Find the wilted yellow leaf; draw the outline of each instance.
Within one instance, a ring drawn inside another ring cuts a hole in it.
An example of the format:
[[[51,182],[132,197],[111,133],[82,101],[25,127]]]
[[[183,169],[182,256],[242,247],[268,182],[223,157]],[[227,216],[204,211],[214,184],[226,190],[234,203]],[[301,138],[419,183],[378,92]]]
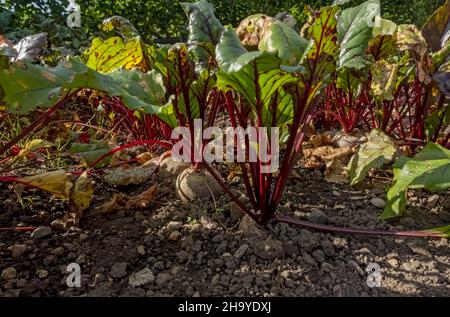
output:
[[[25,177],[21,177],[16,179],[17,182],[25,184],[48,192],[60,198],[65,199],[69,199],[70,191],[73,186],[64,170],[56,170],[54,171],[48,172],[41,174]]]
[[[155,184],[147,190],[134,197],[130,198],[126,205],[126,208],[134,209],[134,208],[138,209],[142,209],[147,207],[154,199],[155,198],[158,186]]]
[[[70,198],[70,202],[71,210],[80,213],[88,208],[89,208],[94,192],[93,183],[89,178],[87,172],[82,173],[75,182],[71,192]]]

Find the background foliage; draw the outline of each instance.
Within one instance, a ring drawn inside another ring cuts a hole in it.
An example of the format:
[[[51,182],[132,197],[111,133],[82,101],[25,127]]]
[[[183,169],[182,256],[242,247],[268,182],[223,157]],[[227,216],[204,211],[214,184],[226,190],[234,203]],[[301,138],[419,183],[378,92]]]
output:
[[[121,1],[99,0],[77,0],[82,12],[82,21],[83,27],[79,29],[70,29],[66,27],[66,20],[68,13],[64,10],[69,5],[69,0],[39,0],[35,1],[25,0],[5,0],[0,6],[0,33],[5,35],[12,40],[16,40],[33,33],[42,32],[49,32],[50,42],[57,46],[63,46],[76,50],[87,45],[89,37],[98,31],[98,25],[105,18],[115,15],[119,15],[127,18],[135,25],[145,41],[158,40],[158,42],[174,42],[187,37],[187,19],[179,3],[184,1],[176,0],[131,0]],[[333,0],[262,0],[256,1],[234,0],[211,0],[216,9],[215,16],[225,24],[231,24],[235,26],[248,15],[256,13],[263,13],[273,16],[281,12],[287,12],[294,16],[301,26],[306,21],[305,5],[317,8],[330,4]],[[384,0],[382,4],[382,13],[384,17],[398,23],[412,23],[421,26],[435,9],[445,0]],[[346,6],[353,6],[363,2],[363,0],[350,0]]]

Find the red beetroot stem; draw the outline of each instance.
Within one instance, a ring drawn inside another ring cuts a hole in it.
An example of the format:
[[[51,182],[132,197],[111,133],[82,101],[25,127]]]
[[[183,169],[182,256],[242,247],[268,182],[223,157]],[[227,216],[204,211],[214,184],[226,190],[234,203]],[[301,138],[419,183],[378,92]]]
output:
[[[293,225],[296,225],[307,228],[327,232],[349,234],[358,235],[381,236],[413,237],[442,238],[442,234],[437,232],[417,231],[383,231],[349,228],[339,227],[314,223],[298,219],[279,213],[275,214],[275,221],[281,222]]]
[[[9,228],[0,228],[0,232],[14,231],[18,231],[23,232],[33,231],[37,229],[37,227],[11,227]]]

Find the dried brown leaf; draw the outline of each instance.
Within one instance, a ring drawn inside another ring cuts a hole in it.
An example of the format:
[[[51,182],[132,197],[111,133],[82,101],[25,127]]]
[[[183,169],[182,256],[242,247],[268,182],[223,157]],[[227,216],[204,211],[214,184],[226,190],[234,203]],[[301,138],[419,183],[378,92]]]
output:
[[[126,208],[129,209],[141,209],[145,208],[153,201],[156,196],[158,186],[156,184],[152,186],[147,190],[134,197],[131,197],[126,204]]]

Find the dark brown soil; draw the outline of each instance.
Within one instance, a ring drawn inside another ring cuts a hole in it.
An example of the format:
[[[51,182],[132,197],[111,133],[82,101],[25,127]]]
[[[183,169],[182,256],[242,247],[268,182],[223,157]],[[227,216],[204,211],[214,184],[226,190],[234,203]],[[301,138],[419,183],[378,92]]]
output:
[[[229,199],[225,196],[215,197],[215,202],[205,200],[184,204],[176,198],[172,179],[154,179],[144,186],[122,189],[136,194],[156,181],[160,183],[158,200],[145,210],[123,210],[111,215],[93,215],[90,209],[82,220],[79,230],[72,230],[66,233],[53,231],[49,236],[31,240],[31,233],[0,232],[0,272],[12,267],[17,271],[16,275],[0,281],[0,296],[450,296],[450,264],[449,241],[445,239],[430,239],[354,236],[323,233],[279,223],[271,223],[262,231],[256,230],[239,231],[236,211],[231,218]],[[320,171],[297,170],[304,180],[291,180],[280,208],[284,212],[301,218],[321,210],[329,219],[330,224],[384,230],[402,229],[407,230],[428,228],[445,225],[450,222],[450,192],[446,191],[437,196],[421,191],[414,192],[405,217],[389,222],[376,219],[381,210],[371,205],[370,198],[386,196],[381,189],[357,190],[344,185],[326,184]],[[41,192],[23,195],[23,208],[16,200],[14,192],[5,185],[0,186],[0,228],[18,225],[49,226],[52,220],[63,216],[66,206]],[[74,261],[81,266],[81,288],[70,288],[66,285],[67,265]],[[367,284],[369,263],[377,263],[381,269],[380,286],[371,288]],[[130,287],[130,276],[146,268],[152,273],[144,286]],[[108,200],[116,189],[108,189],[99,179],[96,185],[98,200]],[[22,256],[12,258],[12,245],[21,245],[26,251]],[[233,187],[236,192],[243,191],[237,182]]]

